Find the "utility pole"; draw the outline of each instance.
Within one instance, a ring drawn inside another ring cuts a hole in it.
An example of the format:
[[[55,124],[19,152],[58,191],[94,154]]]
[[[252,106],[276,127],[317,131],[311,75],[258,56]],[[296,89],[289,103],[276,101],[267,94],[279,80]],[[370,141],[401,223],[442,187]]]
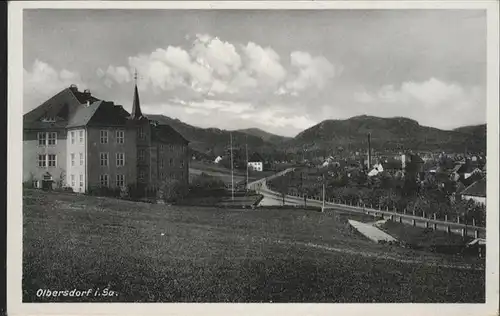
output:
[[[230,148],[231,166],[231,188],[232,200],[234,200],[234,181],[233,164],[233,153],[232,138],[232,134],[230,131]]]
[[[246,188],[248,191],[248,135],[246,135],[246,145],[245,143],[246,151]]]
[[[322,179],[322,212],[324,212],[325,204],[325,177],[323,172]]]

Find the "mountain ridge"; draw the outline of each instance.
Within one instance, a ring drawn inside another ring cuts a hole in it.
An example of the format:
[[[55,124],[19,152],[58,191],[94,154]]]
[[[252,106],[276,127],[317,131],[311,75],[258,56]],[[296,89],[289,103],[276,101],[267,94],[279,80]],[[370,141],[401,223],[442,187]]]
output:
[[[465,150],[477,152],[485,152],[486,144],[486,124],[461,127],[453,130],[445,130],[421,125],[415,120],[403,117],[386,118],[364,115],[357,116],[342,120],[334,119],[325,120],[299,133],[293,138],[273,134],[257,128],[250,128],[230,131],[216,128],[203,128],[190,125],[179,120],[162,115],[145,115],[149,118],[171,126],[190,141],[190,147],[194,150],[211,157],[226,154],[230,141],[230,135],[232,135],[233,147],[241,147],[247,144],[250,151],[273,155],[281,153],[297,154],[307,149],[310,153],[316,152],[322,153],[348,150],[352,151],[363,150],[367,147],[367,134],[371,134],[372,148],[376,151],[395,151],[406,150],[429,151],[464,152]]]

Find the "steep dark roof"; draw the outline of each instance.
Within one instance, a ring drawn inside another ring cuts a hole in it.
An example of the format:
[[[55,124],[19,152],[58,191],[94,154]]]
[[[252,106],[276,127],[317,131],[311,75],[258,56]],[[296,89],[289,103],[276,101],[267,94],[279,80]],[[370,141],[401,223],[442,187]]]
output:
[[[84,104],[88,101],[93,102],[99,100],[88,93],[79,92],[76,87],[70,87],[64,89],[50,98],[39,106],[27,113],[23,117],[23,128],[26,129],[62,128],[66,127],[69,121],[80,108]],[[50,118],[55,120],[55,122],[44,122],[40,120],[43,118]]]
[[[166,143],[174,143],[178,144],[179,143],[188,145],[189,141],[187,140],[179,133],[169,125],[161,124],[152,125],[152,140],[161,142]]]
[[[389,159],[386,161],[382,162],[382,166],[384,169],[385,170],[401,170],[402,168],[402,162],[398,160],[394,159]]]
[[[250,154],[248,161],[251,162],[264,162],[264,160],[260,154],[254,152],[251,156]]]
[[[408,154],[410,164],[411,163],[418,163],[416,164],[424,163],[423,159],[418,155],[413,153],[409,153],[411,154]]]
[[[139,94],[138,93],[137,85],[135,85],[134,90],[133,104],[131,117],[135,119],[138,119],[142,117],[143,115],[140,106]]]
[[[68,128],[75,127],[79,127],[87,125],[99,107],[103,102],[103,101],[92,102],[89,106],[81,106],[76,110],[74,114],[70,119],[67,126]]]
[[[486,178],[482,178],[469,186],[460,194],[465,195],[481,197],[486,197]]]

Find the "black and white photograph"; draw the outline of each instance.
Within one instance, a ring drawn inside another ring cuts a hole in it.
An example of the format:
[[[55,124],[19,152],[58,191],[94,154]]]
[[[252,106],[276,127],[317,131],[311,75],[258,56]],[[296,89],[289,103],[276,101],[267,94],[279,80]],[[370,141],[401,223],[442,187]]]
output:
[[[498,30],[490,27],[498,22],[498,1],[465,1],[466,7],[446,6],[446,1],[431,1],[434,6],[383,8],[389,3],[376,1],[349,9],[349,3],[312,3],[288,7],[292,2],[274,3],[271,9],[263,2],[245,7],[189,3],[168,9],[168,1],[141,7],[139,3],[72,2],[44,3],[16,4],[18,44],[8,48],[18,62],[10,64],[9,135],[9,223],[16,219],[14,255],[18,254],[14,296],[19,296],[21,306],[54,303],[263,303],[270,306],[282,303],[473,303],[470,315],[494,315],[498,308],[498,80],[498,41]]]

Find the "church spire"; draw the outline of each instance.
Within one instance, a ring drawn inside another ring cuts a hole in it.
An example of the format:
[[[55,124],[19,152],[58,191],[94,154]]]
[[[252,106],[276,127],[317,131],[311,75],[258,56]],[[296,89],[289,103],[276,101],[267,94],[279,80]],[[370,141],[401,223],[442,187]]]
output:
[[[137,85],[137,72],[135,69],[134,78],[135,83],[134,92],[133,103],[132,114],[132,118],[135,119],[139,119],[143,116],[141,111],[139,97]]]

